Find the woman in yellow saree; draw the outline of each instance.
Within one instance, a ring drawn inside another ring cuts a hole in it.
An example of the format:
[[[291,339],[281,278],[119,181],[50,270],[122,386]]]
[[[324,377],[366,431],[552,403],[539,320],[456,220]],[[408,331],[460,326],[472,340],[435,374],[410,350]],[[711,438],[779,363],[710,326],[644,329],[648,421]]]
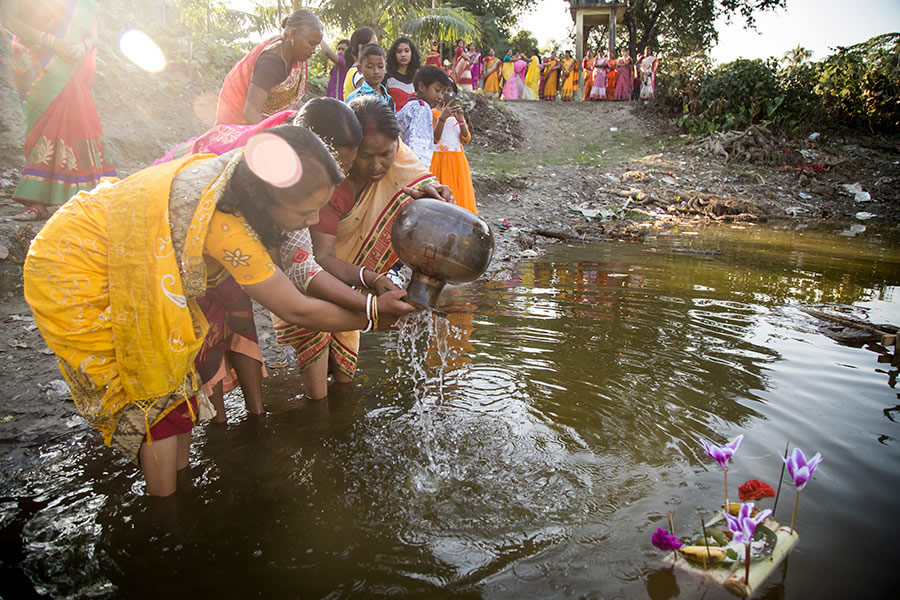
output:
[[[557,95],[558,89],[560,65],[555,52],[551,52],[551,56],[544,61],[541,81],[540,86],[540,99],[546,101],[554,101]]]
[[[534,54],[531,59],[526,73],[525,82],[525,87],[523,95],[523,99],[528,100],[537,100],[538,98],[540,79],[540,64],[537,54]]]
[[[562,89],[560,95],[562,101],[572,101],[578,88],[578,66],[577,62],[572,56],[571,51],[567,50],[565,53],[565,57],[562,62],[562,67],[560,76],[563,82]]]
[[[349,103],[363,128],[364,137],[347,180],[338,187],[326,206],[319,212],[319,222],[310,228],[316,262],[330,274],[344,282],[356,281],[360,285],[381,292],[380,286],[394,286],[384,274],[399,260],[391,244],[391,229],[398,212],[413,199],[427,196],[452,201],[449,188],[441,185],[408,147],[399,140],[400,130],[392,109],[375,97],[363,96]],[[359,346],[359,332],[355,330],[336,333],[289,324],[276,316],[274,320],[277,343],[294,347],[306,394],[312,399],[327,397],[327,377],[330,369],[336,383],[350,383],[356,370]],[[281,256],[291,256],[294,250],[282,245]]]
[[[62,206],[33,240],[24,267],[25,298],[49,347],[54,351],[79,413],[103,434],[104,440],[141,467],[150,496],[168,496],[176,491],[178,472],[187,467],[191,428],[198,417],[207,419],[211,412],[193,363],[210,327],[195,300],[205,293],[209,282],[226,270],[251,297],[288,321],[328,331],[364,328],[369,321],[366,315],[303,296],[270,260],[266,246],[277,244],[284,232],[312,224],[337,184],[343,181],[341,170],[321,141],[312,132],[294,127],[278,127],[264,134],[266,145],[274,144],[290,164],[292,177],[271,185],[252,172],[242,149],[219,156],[195,155],[145,169],[121,181],[107,180],[92,191],[80,193]]]
[[[498,98],[502,90],[501,72],[500,69],[501,63],[499,59],[495,56],[493,47],[488,51],[488,55],[484,59],[484,79],[483,90],[486,95],[497,94]]]

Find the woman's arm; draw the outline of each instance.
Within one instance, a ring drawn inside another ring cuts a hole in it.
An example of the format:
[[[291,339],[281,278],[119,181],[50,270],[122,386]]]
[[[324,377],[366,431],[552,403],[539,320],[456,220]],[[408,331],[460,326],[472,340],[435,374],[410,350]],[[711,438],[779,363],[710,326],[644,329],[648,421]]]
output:
[[[282,271],[276,270],[274,275],[259,283],[243,286],[244,291],[250,296],[286,322],[317,331],[347,331],[366,328],[368,322],[364,312],[354,312],[326,301],[307,297],[300,293],[294,285]]]
[[[366,312],[366,296],[352,289],[329,273],[323,270],[312,277],[307,287],[307,292],[311,295],[357,312]],[[394,317],[398,317],[416,310],[413,306],[399,299],[399,295],[405,297],[406,293],[385,276],[378,276],[374,284],[375,291],[378,296],[377,302],[379,312]],[[399,292],[391,295],[387,292]]]
[[[338,258],[335,245],[336,236],[316,231],[310,230],[316,262],[329,273],[340,281],[349,286],[359,286],[364,283],[360,280],[360,266]],[[378,275],[371,269],[366,268],[362,271],[365,287],[372,287]],[[379,283],[387,277],[382,277]]]
[[[35,48],[40,46],[48,48],[66,61],[71,63],[80,60],[89,49],[93,47],[93,42],[78,44],[73,44],[52,34],[33,27],[20,19],[14,14],[15,2],[5,2],[0,7],[0,23],[13,34]]]
[[[334,63],[339,66],[341,65],[341,57],[333,50],[330,47],[323,39],[320,43],[321,48],[326,57]]]
[[[247,124],[257,124],[263,120],[263,111],[269,92],[253,83],[249,83],[247,96],[243,110],[243,116]]]

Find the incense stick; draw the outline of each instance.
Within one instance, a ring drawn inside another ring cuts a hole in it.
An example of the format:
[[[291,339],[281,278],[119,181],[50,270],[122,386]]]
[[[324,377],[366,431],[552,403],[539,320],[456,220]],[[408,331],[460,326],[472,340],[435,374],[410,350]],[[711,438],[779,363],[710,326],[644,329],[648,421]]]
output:
[[[702,514],[699,514],[701,521],[701,526],[705,544],[707,552],[707,557],[711,563],[711,556],[709,548],[709,544],[704,522]],[[704,569],[707,569],[707,560],[705,557],[704,562]]]
[[[776,496],[774,502],[772,512],[774,517],[777,506],[781,488],[782,486],[784,471],[786,466],[784,461],[783,462],[778,487],[776,492]],[[785,450],[784,457],[785,461],[787,459],[790,443],[788,440]]]

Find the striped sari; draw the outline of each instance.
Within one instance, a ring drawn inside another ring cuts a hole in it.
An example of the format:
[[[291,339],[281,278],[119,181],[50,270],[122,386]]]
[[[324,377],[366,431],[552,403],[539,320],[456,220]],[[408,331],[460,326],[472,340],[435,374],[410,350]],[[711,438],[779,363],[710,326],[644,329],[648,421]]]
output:
[[[368,267],[379,273],[385,273],[399,260],[391,244],[391,230],[397,213],[413,199],[402,190],[403,186],[418,189],[428,184],[438,185],[438,180],[424,166],[412,150],[400,141],[395,163],[380,181],[366,186],[357,198],[353,209],[340,220],[335,243],[336,257],[356,265]],[[313,364],[326,351],[340,372],[352,377],[356,370],[359,346],[359,331],[330,333],[308,330],[285,322],[273,315],[277,344],[292,346],[297,354],[298,365],[302,371]]]
[[[93,92],[96,63],[96,49],[92,49],[75,63],[69,63],[46,48],[31,46],[13,37],[13,48],[15,80],[26,122],[25,148],[25,165],[12,199],[28,206],[60,206],[78,192],[94,188],[104,176],[116,176],[115,167],[106,159],[102,128],[98,115]],[[95,38],[98,6],[94,0],[39,0],[26,3],[20,1],[13,10],[14,14],[28,25],[74,44]]]

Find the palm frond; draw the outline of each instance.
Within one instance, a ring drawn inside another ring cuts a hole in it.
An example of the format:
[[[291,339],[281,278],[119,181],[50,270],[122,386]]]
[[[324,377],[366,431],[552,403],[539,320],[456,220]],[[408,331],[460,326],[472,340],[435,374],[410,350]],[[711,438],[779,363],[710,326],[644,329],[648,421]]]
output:
[[[420,13],[411,15],[400,23],[399,30],[414,38],[421,40],[435,40],[452,41],[456,39],[474,39],[480,35],[479,26],[475,17],[463,9],[440,7],[442,8],[426,9]]]

